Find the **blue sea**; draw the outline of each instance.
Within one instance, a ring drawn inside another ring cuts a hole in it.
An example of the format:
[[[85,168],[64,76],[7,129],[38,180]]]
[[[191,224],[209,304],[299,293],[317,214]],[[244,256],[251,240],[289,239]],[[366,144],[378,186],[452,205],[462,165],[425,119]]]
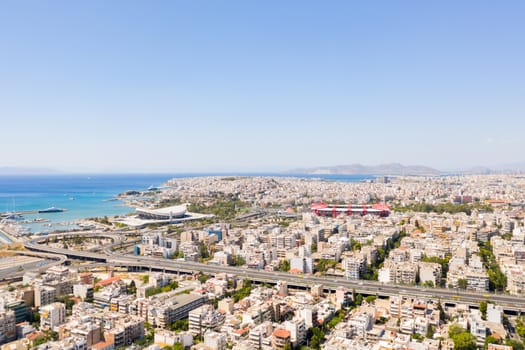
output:
[[[67,209],[63,212],[54,213],[24,214],[24,220],[44,219],[49,222],[24,224],[34,232],[49,232],[60,229],[70,228],[76,219],[120,215],[131,212],[135,209],[125,206],[120,200],[114,200],[117,194],[130,190],[144,190],[151,186],[159,186],[171,178],[179,178],[205,176],[231,176],[235,175],[252,176],[280,176],[293,177],[320,178],[331,181],[355,182],[373,179],[373,176],[365,175],[311,175],[289,174],[234,174],[230,173],[206,174],[157,174],[71,175],[38,175],[0,176],[0,212],[6,212],[36,210],[54,207]]]

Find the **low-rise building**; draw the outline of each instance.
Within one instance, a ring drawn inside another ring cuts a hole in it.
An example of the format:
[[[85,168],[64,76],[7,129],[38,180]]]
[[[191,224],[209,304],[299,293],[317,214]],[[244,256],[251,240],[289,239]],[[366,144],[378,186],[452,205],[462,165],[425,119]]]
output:
[[[280,328],[278,328],[273,332],[272,337],[272,345],[274,349],[276,349],[280,350],[284,349],[286,345],[291,343],[291,334],[288,330]]]

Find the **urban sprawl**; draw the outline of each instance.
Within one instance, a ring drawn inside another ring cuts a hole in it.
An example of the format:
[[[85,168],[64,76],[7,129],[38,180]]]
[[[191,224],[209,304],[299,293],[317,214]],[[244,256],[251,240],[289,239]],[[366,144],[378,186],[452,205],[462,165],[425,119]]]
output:
[[[1,227],[5,241],[0,250],[0,350],[27,350],[200,349],[213,350],[284,349],[375,350],[398,349],[430,350],[447,349],[522,350],[525,334],[525,228],[525,175],[468,175],[433,177],[381,177],[361,182],[344,182],[286,177],[208,177],[171,179],[163,187],[123,193],[118,198],[138,210],[127,216],[80,220],[74,230],[43,235],[23,235],[18,222],[4,215]]]

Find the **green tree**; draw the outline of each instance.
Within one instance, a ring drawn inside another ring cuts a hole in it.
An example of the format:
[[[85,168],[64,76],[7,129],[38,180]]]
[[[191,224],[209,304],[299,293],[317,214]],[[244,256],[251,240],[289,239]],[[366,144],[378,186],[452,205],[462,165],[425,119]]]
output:
[[[483,205],[479,203],[467,204],[444,203],[440,203],[435,205],[428,203],[416,203],[418,204],[413,204],[402,207],[397,207],[393,208],[394,211],[403,212],[411,211],[418,212],[434,212],[440,214],[445,212],[453,214],[456,213],[463,212],[470,216],[472,209],[482,210],[488,212],[492,212],[493,208],[487,205]]]
[[[320,258],[317,262],[315,269],[319,272],[322,273],[326,272],[328,269],[329,268],[334,268],[337,263],[335,260],[321,259]]]
[[[525,326],[521,317],[516,320],[516,332],[521,338],[525,338]]]
[[[369,304],[370,304],[374,303],[377,298],[376,296],[372,295],[365,297],[365,301]]]
[[[460,334],[466,332],[466,330],[457,324],[451,324],[449,327],[448,334],[451,339]]]
[[[177,249],[170,258],[175,259],[184,258],[184,253],[181,251]]]
[[[422,285],[425,287],[432,288],[434,287],[434,283],[432,281],[428,280],[427,280],[425,281],[424,281]]]
[[[485,301],[481,301],[479,304],[479,309],[481,313],[483,321],[484,320],[486,320],[487,314],[487,302]]]
[[[437,307],[439,311],[440,322],[444,323],[446,320],[446,314],[440,300],[439,299]]]
[[[424,340],[424,337],[421,335],[417,333],[413,333],[412,335],[411,333],[411,338],[420,342]]]
[[[458,335],[453,338],[454,346],[454,350],[477,350],[476,339],[473,335],[468,332],[465,332]]]
[[[246,264],[246,262],[244,258],[242,256],[238,255],[234,255],[233,258],[233,265],[236,266],[242,266]]]
[[[170,325],[168,326],[169,330],[174,331],[187,331],[189,327],[189,323],[188,318],[184,318],[186,319],[181,319],[174,322]]]
[[[148,284],[149,282],[149,275],[144,275],[142,276],[141,277],[142,283],[144,284]]]
[[[427,329],[426,336],[426,338],[432,339],[434,335],[435,331],[435,327],[433,325],[429,325]]]
[[[479,253],[483,261],[484,265],[487,270],[487,273],[489,277],[489,290],[493,291],[495,290],[500,291],[504,291],[506,287],[507,283],[506,275],[502,272],[494,256],[492,247],[489,242],[484,243],[482,242],[478,242],[479,249]]]
[[[136,294],[136,285],[134,280],[133,279],[127,287],[127,294]]]
[[[506,339],[505,345],[510,346],[511,346],[513,350],[524,350],[524,344],[521,342],[517,340],[512,339],[508,339],[507,341]]]
[[[486,349],[488,348],[488,344],[500,344],[500,341],[491,335],[489,336],[487,336],[484,343],[484,349]]]
[[[476,339],[472,334],[456,324],[449,325],[449,337],[453,340],[454,344],[454,350],[477,350]]]
[[[198,279],[201,283],[205,283],[207,280],[211,278],[211,276],[203,273],[199,273],[201,274],[199,275]]]
[[[458,288],[461,289],[466,290],[467,288],[468,283],[467,279],[458,279],[457,284],[458,284]]]
[[[59,338],[59,334],[55,331],[51,331],[53,330],[49,331],[49,339],[53,341],[57,341]]]
[[[185,349],[182,343],[178,342],[180,343],[174,343],[173,348],[172,346],[172,350],[183,350]]]
[[[325,335],[323,331],[318,327],[314,327],[310,329],[309,328],[307,335],[308,340],[309,338],[309,344],[311,349],[319,349],[321,348],[321,344],[324,339]]]
[[[358,242],[353,239],[351,239],[350,242],[350,250],[355,251],[357,251],[361,249],[362,247],[361,243]]]
[[[199,242],[199,250],[200,256],[202,259],[206,259],[210,257],[209,249],[208,248],[204,242]]]
[[[284,272],[288,272],[290,269],[290,261],[286,259],[282,260],[279,263],[278,271]]]
[[[35,328],[39,328],[40,326],[40,314],[36,311],[31,314],[32,316],[32,324]]]

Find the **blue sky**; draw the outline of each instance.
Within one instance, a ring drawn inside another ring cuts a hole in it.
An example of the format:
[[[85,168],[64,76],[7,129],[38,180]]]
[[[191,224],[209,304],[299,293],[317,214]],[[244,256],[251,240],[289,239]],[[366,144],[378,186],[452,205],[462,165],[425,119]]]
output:
[[[65,171],[142,172],[282,171],[292,168],[356,163],[371,164],[397,162],[451,169],[525,161],[525,26],[523,1],[245,1],[0,1],[0,148],[0,166],[48,167]]]

